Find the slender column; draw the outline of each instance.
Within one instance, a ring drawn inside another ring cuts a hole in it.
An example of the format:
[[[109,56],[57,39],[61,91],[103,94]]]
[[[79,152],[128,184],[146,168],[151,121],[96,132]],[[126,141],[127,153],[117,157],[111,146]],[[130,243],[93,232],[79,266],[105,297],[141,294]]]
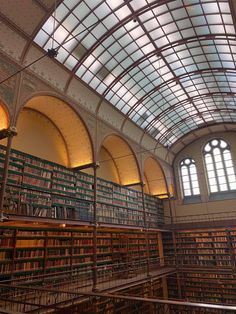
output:
[[[145,203],[144,188],[144,183],[142,182],[139,184],[141,185],[142,197],[143,216],[144,224],[144,229],[146,245],[147,257],[147,276],[150,276],[150,248],[148,234],[147,222],[146,213]]]
[[[227,228],[225,231],[226,233],[227,243],[227,247],[229,251],[231,257],[230,262],[230,268],[231,268],[233,273],[235,273],[235,269],[236,263],[233,244],[232,242],[233,242],[231,235],[231,230]]]
[[[182,297],[182,291],[181,286],[180,275],[178,271],[176,275],[177,277],[176,276],[177,280],[177,284],[178,296],[181,301]]]
[[[168,203],[169,207],[170,215],[171,224],[173,224],[173,215],[171,202],[169,190],[168,191]]]
[[[163,278],[162,276],[162,280],[163,294],[163,298],[164,300],[168,300],[168,292],[167,279],[165,275]],[[164,305],[165,313],[168,314],[170,313],[169,305],[167,304]]]
[[[162,233],[160,232],[158,232],[158,248],[159,252],[160,264],[161,267],[165,265],[164,255],[163,244],[162,237]]]
[[[97,291],[97,168],[99,167],[99,163],[94,162],[85,165],[73,168],[75,172],[77,170],[82,170],[90,168],[93,168],[94,173],[93,192],[93,258],[92,277],[92,282],[93,280],[92,286],[92,290],[93,292]]]
[[[182,266],[182,262],[181,258],[179,261],[179,258],[177,254],[176,238],[176,235],[174,231],[172,233],[173,244],[174,252],[173,256],[174,255],[173,263],[176,268],[179,269],[179,266]],[[182,270],[182,267],[181,268]]]
[[[94,193],[93,212],[93,284],[92,291],[97,291],[97,171],[98,165],[96,164],[95,163],[93,167],[94,173]]]
[[[3,172],[2,180],[1,184],[0,197],[0,221],[3,221],[4,219],[4,211],[3,207],[4,203],[4,199],[6,190],[8,176],[9,164],[10,155],[12,143],[13,136],[17,134],[16,131],[17,130],[13,127],[11,127],[7,130],[6,131],[7,141],[7,145],[5,154],[5,158]]]
[[[5,138],[7,138],[7,145],[6,149],[4,166],[0,194],[0,221],[3,221],[5,217],[4,216],[4,211],[3,207],[4,203],[4,199],[6,190],[8,175],[9,166],[9,162],[13,136],[17,135],[17,131],[15,126],[16,122],[16,118],[17,110],[16,110],[19,100],[22,78],[22,73],[19,72],[19,73],[16,78],[15,89],[13,103],[13,114],[10,121],[10,126],[9,128],[5,130],[5,129],[0,131],[0,139]]]

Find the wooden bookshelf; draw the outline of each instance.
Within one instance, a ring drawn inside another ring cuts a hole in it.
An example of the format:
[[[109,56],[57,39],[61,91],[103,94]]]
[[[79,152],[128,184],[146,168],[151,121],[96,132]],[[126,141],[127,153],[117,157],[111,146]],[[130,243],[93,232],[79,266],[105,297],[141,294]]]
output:
[[[212,267],[228,269],[235,269],[236,252],[235,247],[236,249],[236,229],[232,228],[220,228],[222,229],[202,230],[197,230],[175,231],[173,234],[173,240],[166,234],[163,239],[164,247],[167,256],[168,251],[176,254],[176,264],[180,267],[206,267],[210,268]]]
[[[37,276],[44,280],[44,277],[55,274],[56,278],[62,276],[66,273],[73,277],[83,275],[84,281],[90,281],[93,264],[93,238],[94,234],[92,228],[87,227],[73,228],[75,229],[47,225],[43,226],[31,225],[26,224],[20,225],[10,225],[2,224],[0,227],[0,262],[1,280],[12,280],[23,279],[25,282],[35,280]],[[98,228],[97,233],[97,250],[96,250],[98,270],[98,277],[99,281],[107,281],[113,278],[125,278],[134,277],[138,273],[145,271],[145,265],[147,257],[147,250],[143,232],[135,230],[107,229]],[[149,237],[152,259],[159,257],[159,238],[154,232],[150,232]]]
[[[183,271],[179,273],[179,284],[181,289],[182,299],[189,301],[196,302],[225,304],[229,305],[236,304],[236,286],[235,275],[230,272],[221,272],[223,271],[214,272],[214,270],[204,271],[191,271]],[[168,291],[170,298],[177,299],[179,298],[178,289],[178,282],[177,275],[173,275],[168,278]]]
[[[42,217],[93,222],[94,181],[94,177],[80,171],[74,171],[57,164],[12,149],[10,159],[8,180],[4,204],[4,209],[5,213],[36,217]],[[97,222],[112,224],[121,224],[140,227],[144,227],[142,196],[141,192],[98,178],[96,187],[97,203]],[[164,217],[162,201],[154,196],[145,195],[146,227],[151,228],[157,228],[164,224]],[[5,146],[0,146],[0,177],[4,163]]]
[[[174,232],[170,231],[168,232],[163,232],[162,235],[163,250],[163,254],[165,257],[165,264],[168,265],[176,265],[176,250],[175,237]]]
[[[164,253],[167,258],[171,253],[174,258],[178,271],[176,274],[172,275],[167,278],[168,288],[168,294],[171,299],[183,299],[187,301],[209,303],[216,303],[229,305],[236,304],[236,278],[235,274],[236,258],[236,227],[215,227],[217,228],[185,230],[176,230],[172,232],[167,232],[163,233],[163,241]]]

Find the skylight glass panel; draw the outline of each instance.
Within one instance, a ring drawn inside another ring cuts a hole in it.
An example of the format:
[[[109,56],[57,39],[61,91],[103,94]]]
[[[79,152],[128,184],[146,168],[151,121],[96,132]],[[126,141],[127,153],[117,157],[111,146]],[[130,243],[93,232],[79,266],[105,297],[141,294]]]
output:
[[[115,11],[115,15],[117,16],[119,20],[123,20],[125,18],[129,15],[131,14],[131,12],[128,6],[127,5],[123,5],[123,6]]]
[[[44,24],[33,40],[45,50],[55,47],[59,52],[57,60],[73,71],[78,76],[125,114],[156,138],[169,145],[186,133],[204,123],[203,119],[199,117],[199,113],[203,114],[206,121],[232,121],[236,118],[234,113],[226,110],[235,109],[235,100],[230,101],[224,97],[219,98],[220,94],[232,93],[236,92],[236,77],[234,71],[236,64],[236,50],[235,31],[228,1],[224,0],[178,0],[161,4],[157,1],[141,0],[127,2],[123,0],[114,1],[110,0],[66,0],[59,5],[56,11]],[[149,5],[153,6],[150,10],[146,10]],[[160,119],[159,125],[156,124],[156,119]],[[211,35],[211,39],[207,39],[207,35]],[[221,37],[227,34],[227,38]],[[216,96],[210,96],[213,92]],[[147,116],[144,120],[144,112]],[[181,39],[184,43],[180,44]]]
[[[145,6],[147,3],[145,0],[136,0],[131,2],[131,6],[132,6],[134,10],[137,10]]]
[[[34,40],[39,46],[43,47],[48,39],[49,37],[49,36],[44,30],[40,30],[34,39]]]

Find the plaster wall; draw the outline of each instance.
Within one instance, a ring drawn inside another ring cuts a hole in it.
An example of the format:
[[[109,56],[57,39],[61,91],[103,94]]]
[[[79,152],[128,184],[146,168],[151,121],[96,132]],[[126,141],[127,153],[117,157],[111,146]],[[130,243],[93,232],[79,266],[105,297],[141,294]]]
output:
[[[231,149],[232,159],[236,170],[236,132],[222,132],[204,136],[187,146],[177,155],[173,164],[177,195],[175,199],[171,200],[171,207],[174,221],[178,222],[193,221],[216,220],[226,218],[235,218],[236,212],[236,190],[229,193],[217,193],[218,195],[210,194],[206,175],[205,166],[202,153],[203,148],[210,139],[217,138],[221,138],[229,143]],[[200,196],[199,200],[188,204],[184,201],[182,190],[179,171],[179,165],[182,159],[189,157],[195,159],[200,189]],[[165,205],[165,209],[166,215],[170,215],[169,203],[166,200]]]

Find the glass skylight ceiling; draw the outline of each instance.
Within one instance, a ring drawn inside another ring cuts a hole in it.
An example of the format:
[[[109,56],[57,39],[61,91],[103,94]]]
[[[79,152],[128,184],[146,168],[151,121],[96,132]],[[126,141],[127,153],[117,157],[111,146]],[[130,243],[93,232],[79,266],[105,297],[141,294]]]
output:
[[[63,64],[72,71],[71,78],[76,75],[89,85],[113,105],[164,145],[170,146],[177,140],[194,129],[214,123],[231,122],[236,122],[236,77],[235,73],[236,51],[236,41],[233,20],[228,0],[177,0],[173,1],[135,0],[109,0],[105,1],[97,0],[65,0],[59,5],[54,13],[44,24],[34,40],[38,44],[44,49],[58,48],[57,60]]]

